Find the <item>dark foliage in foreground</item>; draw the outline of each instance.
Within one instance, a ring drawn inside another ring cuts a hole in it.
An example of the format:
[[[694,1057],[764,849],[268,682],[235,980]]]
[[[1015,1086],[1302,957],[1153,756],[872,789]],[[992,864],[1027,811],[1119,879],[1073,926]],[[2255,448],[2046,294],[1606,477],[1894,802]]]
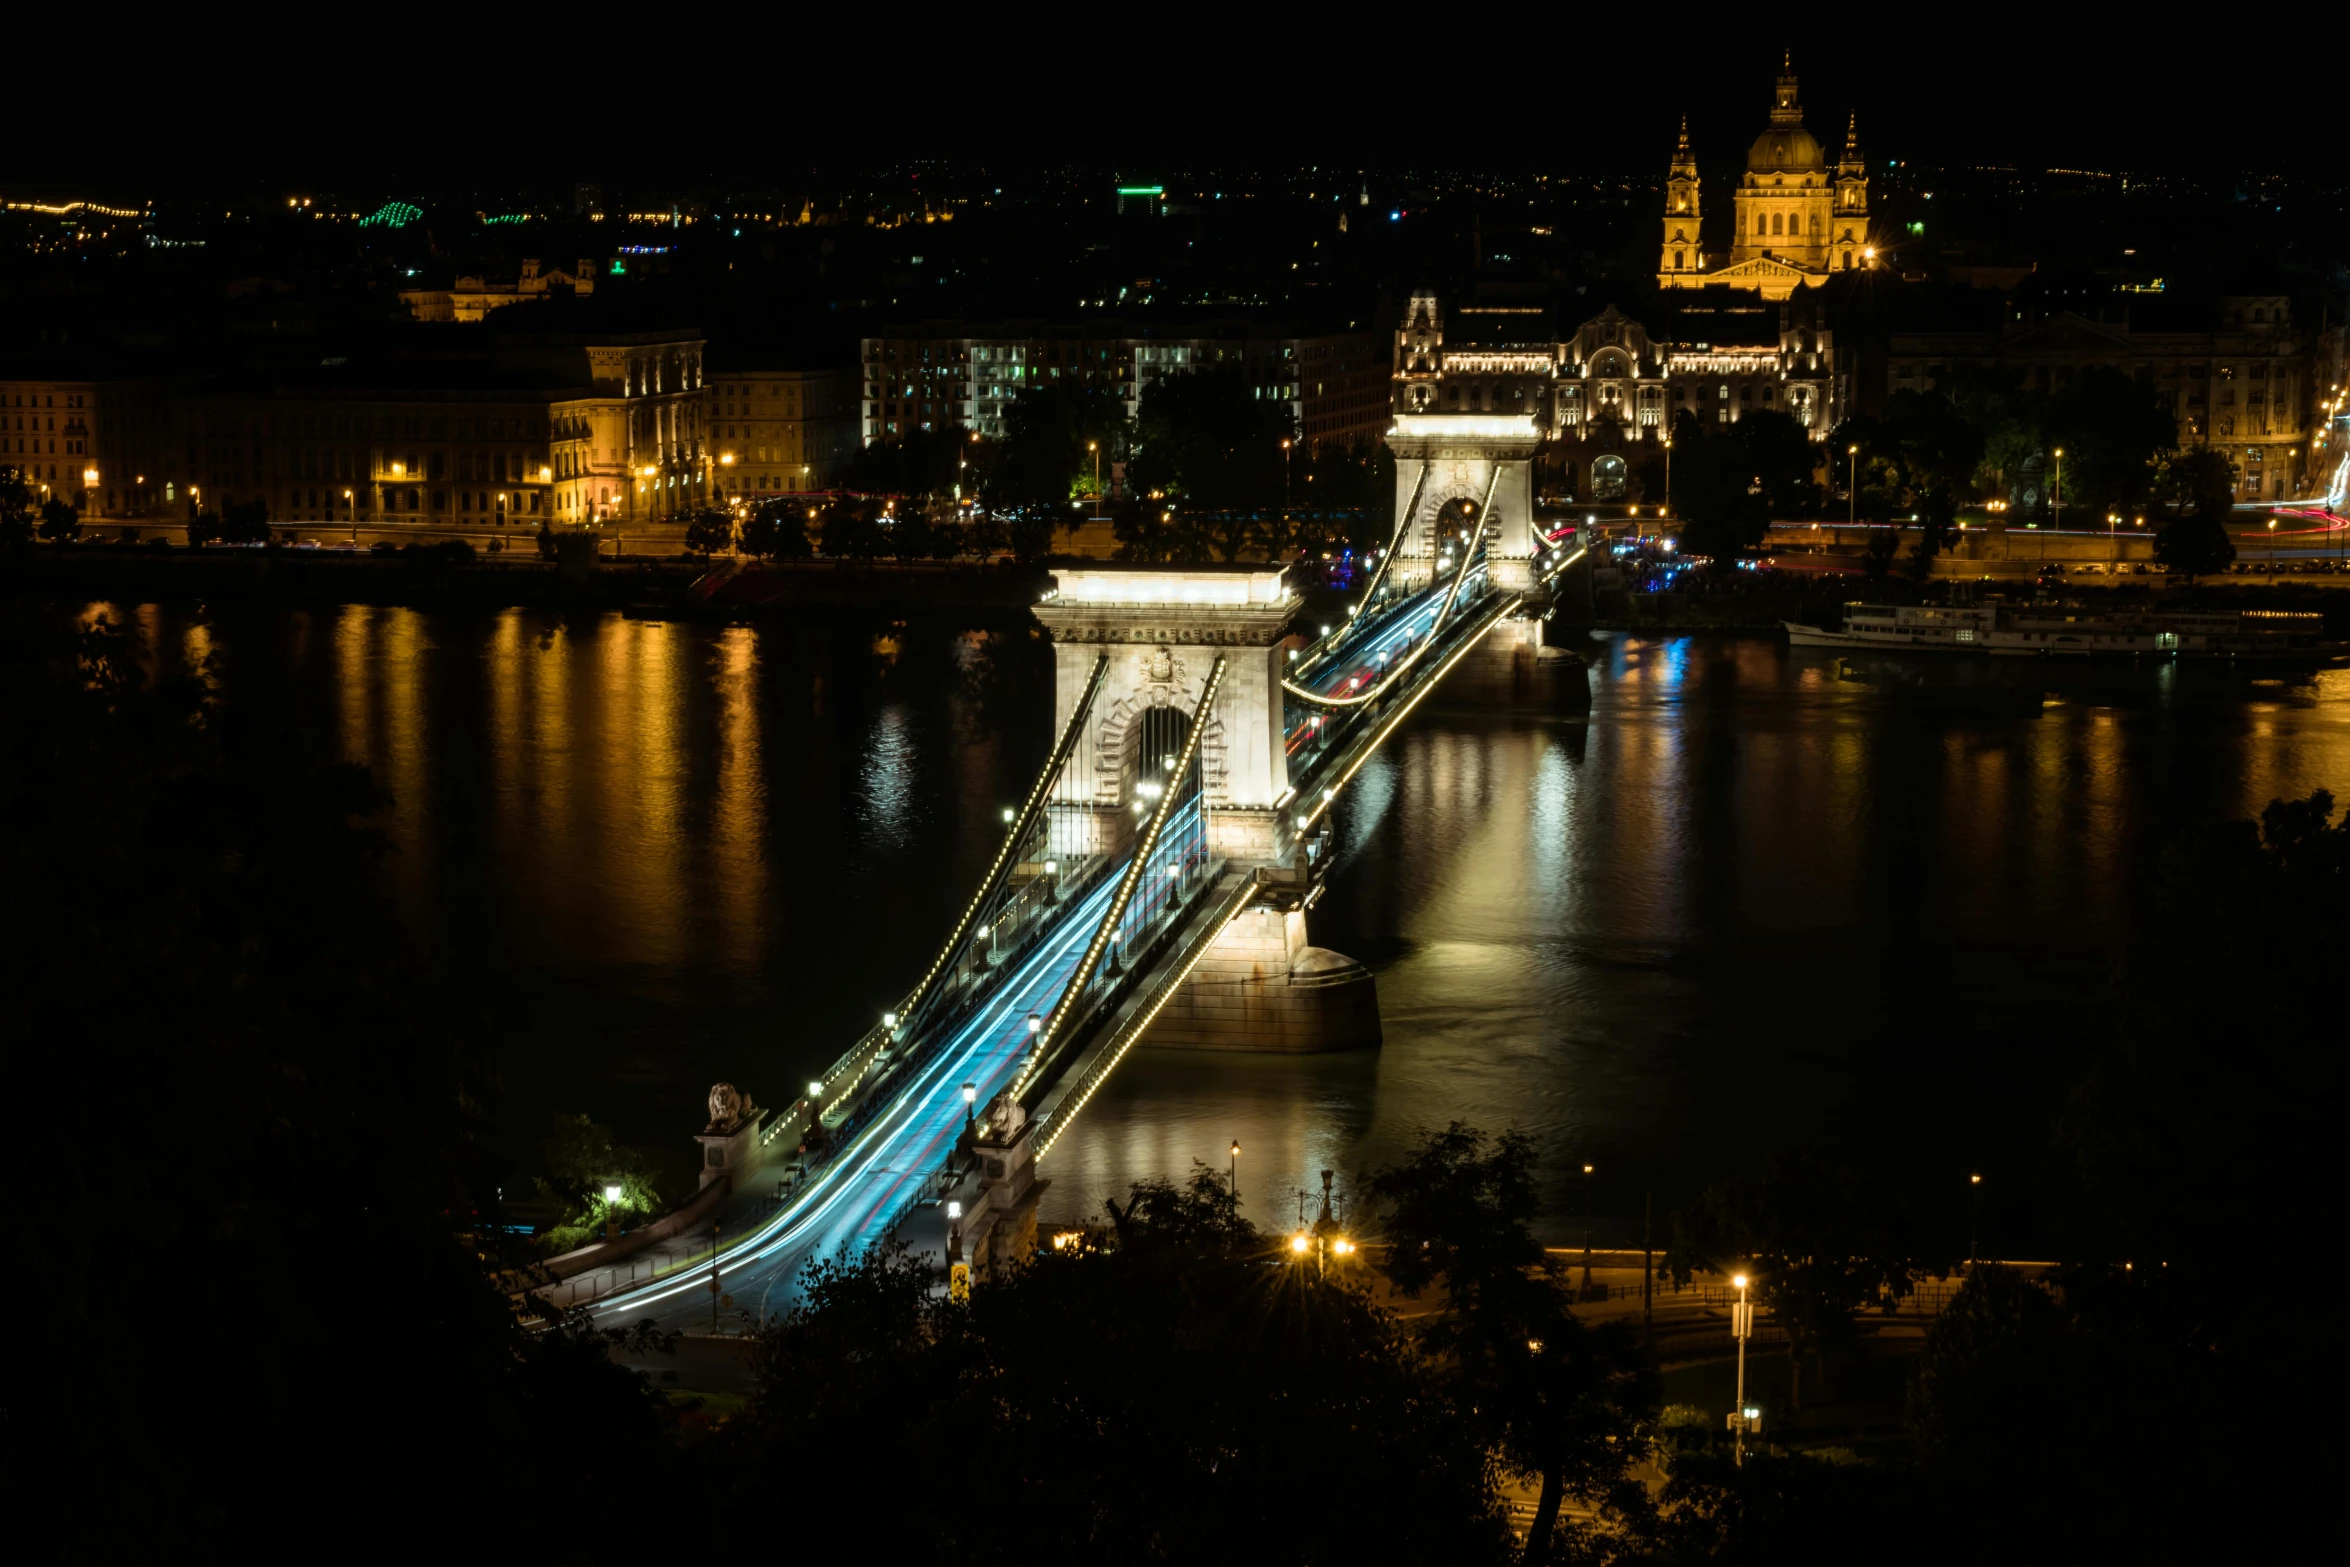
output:
[[[359,824],[382,803],[363,769],[318,766],[289,735],[211,704],[194,676],[147,684],[115,635],[33,633],[12,616],[0,634],[0,881],[7,889],[0,1027],[9,1041],[21,1137],[20,1369],[10,1404],[41,1494],[91,1555],[202,1554],[333,1531],[351,1543],[512,1527],[525,1498],[559,1493],[588,1461],[644,1473],[667,1451],[655,1396],[584,1329],[526,1338],[464,1243],[467,1073],[445,1027],[429,1026],[377,868],[381,841]]]
[[[795,1532],[807,1541],[874,1546],[878,1529],[889,1555],[980,1561],[1495,1561],[1507,1553],[1481,1447],[1392,1319],[1374,1308],[1359,1282],[1289,1262],[1238,1217],[1219,1177],[1203,1171],[1187,1185],[1145,1184],[1121,1213],[1115,1249],[1044,1256],[956,1304],[935,1293],[937,1273],[895,1252],[817,1270],[804,1306],[761,1338],[753,1422],[732,1453],[746,1496],[801,1495],[811,1502]]]
[[[1976,1271],[1931,1328],[1908,1404],[1915,1462],[1836,1466],[1787,1457],[1708,1477],[1707,1459],[1674,1465],[1654,1560],[1776,1560],[1802,1543],[1835,1558],[1829,1539],[1866,1540],[1875,1520],[1912,1517],[1937,1541],[1970,1529],[2018,1545],[2028,1559],[2176,1558],[2197,1551],[2242,1560],[2310,1528],[2324,1448],[2300,1438],[2314,1411],[2333,1405],[2329,1311],[2293,1278],[2313,1239],[2342,1231],[2333,1153],[2342,1083],[2339,955],[2350,938],[2350,832],[2324,791],[2172,845],[2161,858],[2153,900],[2116,973],[2113,1037],[2094,1073],[2075,1093],[2057,1139],[2069,1169],[2053,1204],[2061,1231],[2060,1266],[2043,1282],[1994,1266]],[[1773,1157],[1753,1176],[1715,1188],[1677,1222],[1682,1244],[1701,1259],[1746,1258],[1758,1274],[1757,1297],[1794,1337],[1830,1346],[1871,1302],[1900,1291],[1927,1260],[1900,1234],[1899,1213],[1864,1176]]]

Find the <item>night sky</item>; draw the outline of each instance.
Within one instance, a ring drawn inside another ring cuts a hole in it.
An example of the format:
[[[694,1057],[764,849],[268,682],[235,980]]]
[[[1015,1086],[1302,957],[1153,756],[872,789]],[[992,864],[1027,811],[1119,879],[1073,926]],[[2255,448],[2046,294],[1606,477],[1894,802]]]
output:
[[[621,41],[636,24],[592,23],[568,44],[537,22],[469,38],[435,25],[388,54],[300,24],[234,37],[154,34],[168,85],[117,90],[115,71],[30,71],[0,157],[0,183],[92,178],[155,193],[273,183],[337,187],[385,180],[557,188],[576,179],[650,179],[686,188],[933,156],[1003,165],[1126,163],[1155,170],[1334,164],[1660,174],[1684,112],[1709,175],[1733,169],[1765,119],[1782,51],[1792,48],[1809,127],[1834,151],[1853,111],[1871,162],[1998,163],[2176,173],[2321,171],[2327,84],[2236,80],[2223,60],[2148,28],[2118,39],[2084,25],[2021,23],[2013,10],[1880,13],[1774,31],[1658,8],[1649,26],[1596,25],[1569,12],[1334,13],[1318,25],[1263,26],[1254,15],[1153,10],[1165,25],[1144,28],[1088,14],[1009,37],[1003,13],[891,14],[887,30],[857,39],[795,7],[711,27],[698,12],[673,51]],[[1447,35],[1443,18],[1525,17],[1504,27]],[[88,43],[59,37],[52,57],[71,57]]]

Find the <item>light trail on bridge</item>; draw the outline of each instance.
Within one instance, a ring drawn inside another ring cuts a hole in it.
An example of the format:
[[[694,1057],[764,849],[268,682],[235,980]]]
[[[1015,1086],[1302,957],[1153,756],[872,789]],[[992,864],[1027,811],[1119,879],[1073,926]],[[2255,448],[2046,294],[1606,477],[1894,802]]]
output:
[[[1328,652],[1345,651],[1344,658],[1302,682],[1326,697],[1351,696],[1357,686],[1379,677],[1396,654],[1406,653],[1432,632],[1444,605],[1447,584],[1440,578],[1411,597],[1385,608],[1360,629],[1350,628]],[[1285,751],[1293,757],[1329,723],[1326,714],[1309,713],[1286,731]],[[1481,600],[1490,575],[1485,561],[1471,565],[1456,612]]]
[[[963,1131],[965,1108],[960,1085],[974,1082],[983,1106],[1013,1081],[1030,1043],[1026,1019],[1055,1005],[1111,901],[1118,877],[1113,873],[1070,907],[969,1018],[953,1029],[948,1043],[875,1121],[863,1129],[772,1217],[716,1259],[721,1289],[741,1300],[750,1291],[769,1306],[779,1285],[787,1287],[803,1263],[826,1254],[850,1257],[885,1239],[902,1218],[922,1182],[942,1166]],[[588,1308],[597,1315],[647,1316],[667,1327],[706,1319],[711,1273],[707,1265],[608,1296]],[[1196,794],[1175,811],[1156,857],[1172,857],[1183,834],[1198,823],[1203,805]]]

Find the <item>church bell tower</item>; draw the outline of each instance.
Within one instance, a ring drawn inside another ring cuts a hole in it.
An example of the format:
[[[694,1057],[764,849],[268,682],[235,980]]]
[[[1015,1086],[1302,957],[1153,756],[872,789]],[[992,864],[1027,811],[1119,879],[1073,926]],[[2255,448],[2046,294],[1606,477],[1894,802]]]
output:
[[[1699,242],[1700,182],[1684,115],[1681,124],[1677,148],[1670,167],[1665,202],[1659,280],[1662,287],[1700,286],[1704,262]]]
[[[1866,165],[1857,143],[1857,115],[1848,120],[1847,138],[1836,172],[1830,267],[1834,270],[1854,270],[1874,266],[1874,251],[1869,242]]]

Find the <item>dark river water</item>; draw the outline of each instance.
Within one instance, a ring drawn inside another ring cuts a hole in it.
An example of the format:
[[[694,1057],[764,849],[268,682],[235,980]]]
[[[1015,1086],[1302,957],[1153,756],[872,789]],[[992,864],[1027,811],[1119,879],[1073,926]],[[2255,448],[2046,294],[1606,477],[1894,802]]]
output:
[[[1376,969],[1387,1038],[1380,1051],[1297,1058],[1138,1051],[1046,1161],[1048,1217],[1074,1216],[1138,1177],[1224,1163],[1235,1138],[1249,1213],[1282,1224],[1324,1167],[1348,1181],[1447,1120],[1528,1132],[1544,1155],[1553,1238],[1637,1242],[1646,1197],[1662,1211],[1707,1176],[1801,1145],[1947,1197],[1956,1228],[1968,1169],[1989,1171],[1988,1246],[2029,1246],[2034,1173],[2064,1086],[2107,1022],[2112,958],[2149,860],[2168,835],[2323,786],[2350,797],[2350,670],[2267,679],[2223,670],[1854,665],[1757,637],[1594,640],[1589,715],[1447,713],[1438,694],[1360,776],[1338,811],[1337,866],[1310,935]],[[417,937],[475,998],[505,1068],[505,1132],[525,1139],[553,1108],[590,1111],[687,1180],[707,1085],[723,1078],[774,1104],[839,1051],[923,968],[995,848],[999,806],[1020,796],[1049,743],[1051,652],[1035,631],[843,620],[726,628],[540,612],[91,606],[145,636],[160,661],[209,660],[223,699],[282,711],[389,788],[393,884]]]

